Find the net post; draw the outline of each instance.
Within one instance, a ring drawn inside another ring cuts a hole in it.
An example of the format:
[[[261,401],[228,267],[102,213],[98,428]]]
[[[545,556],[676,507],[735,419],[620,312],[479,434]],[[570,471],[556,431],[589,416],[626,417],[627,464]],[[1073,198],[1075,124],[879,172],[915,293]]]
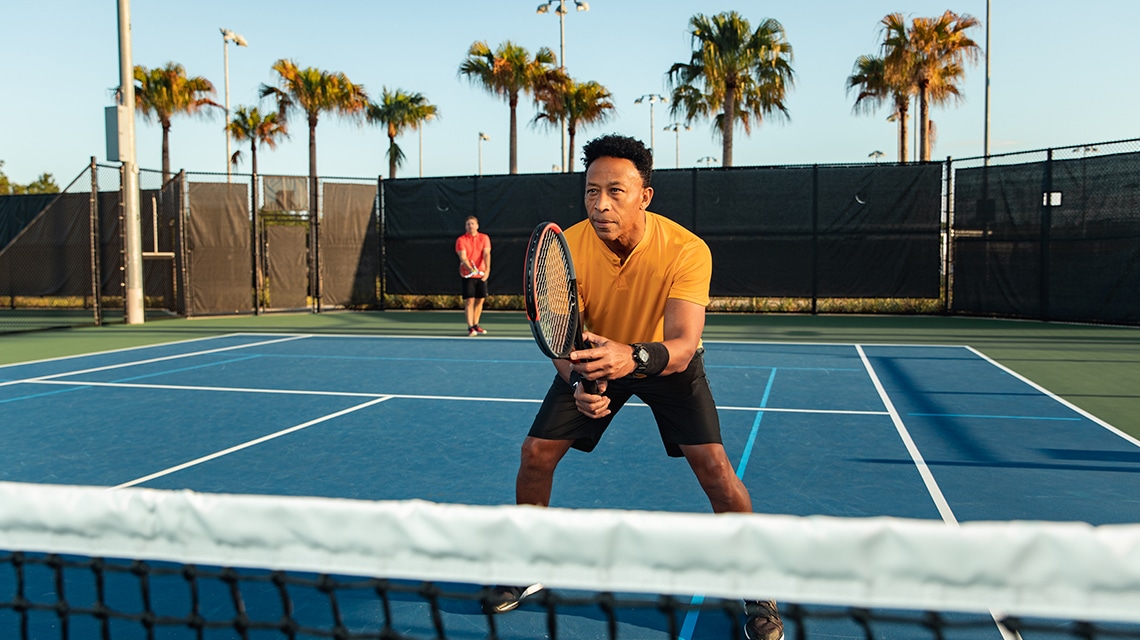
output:
[[[1040,220],[1039,253],[1040,257],[1039,266],[1039,311],[1041,320],[1047,321],[1051,318],[1049,295],[1050,297],[1050,248],[1051,224],[1053,201],[1053,149],[1049,148],[1047,152],[1043,175],[1041,215]]]
[[[939,231],[943,248],[941,261],[942,283],[942,300],[943,314],[948,315],[950,311],[951,285],[950,277],[951,253],[952,248],[951,233],[953,226],[954,213],[953,208],[954,201],[953,194],[954,189],[952,157],[948,155],[944,164],[945,178],[945,198],[944,202],[945,220],[945,227]]]
[[[92,305],[94,326],[102,326],[102,314],[100,294],[100,263],[99,259],[100,239],[100,234],[98,200],[98,173],[96,156],[90,157],[91,187],[89,205],[89,239]]]
[[[253,298],[254,315],[262,315],[263,273],[261,267],[260,218],[258,207],[258,175],[255,171],[250,177],[250,199],[251,247]]]
[[[386,234],[385,204],[383,190],[383,177],[381,173],[376,180],[376,193],[374,206],[377,210],[379,246],[379,269],[377,286],[379,299],[378,304],[380,310],[385,311],[386,281]]]

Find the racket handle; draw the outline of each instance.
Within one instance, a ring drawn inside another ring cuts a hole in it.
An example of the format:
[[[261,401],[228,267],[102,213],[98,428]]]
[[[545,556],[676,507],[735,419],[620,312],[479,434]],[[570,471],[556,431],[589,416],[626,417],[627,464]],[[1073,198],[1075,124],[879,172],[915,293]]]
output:
[[[598,395],[599,386],[597,381],[584,379],[581,379],[581,384],[586,392],[594,395]]]

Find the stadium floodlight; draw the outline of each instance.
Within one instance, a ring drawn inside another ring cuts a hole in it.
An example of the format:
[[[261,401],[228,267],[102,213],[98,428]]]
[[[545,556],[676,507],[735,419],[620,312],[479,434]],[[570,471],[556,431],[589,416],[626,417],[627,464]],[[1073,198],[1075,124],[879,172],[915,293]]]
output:
[[[489,135],[488,135],[483,132],[478,132],[478,175],[482,176],[483,172],[482,159],[482,143],[491,139]]]
[[[564,18],[567,12],[565,0],[550,0],[539,5],[536,10],[536,14],[547,14],[553,6],[554,12],[559,18],[560,34],[559,68],[565,72],[566,67],[565,60],[565,28]],[[565,118],[560,118],[561,142],[561,167],[568,168],[569,164],[567,154],[567,123]],[[579,0],[574,0],[577,11],[589,11],[589,3]]]
[[[229,92],[229,75],[228,52],[228,43],[232,41],[238,46],[247,47],[248,43],[242,36],[228,29],[222,28],[220,30],[223,36],[224,64],[225,121],[224,126],[226,141],[226,160],[227,182],[231,181],[231,138],[229,128],[230,107]]]
[[[655,150],[654,135],[655,130],[654,121],[654,106],[656,102],[668,103],[668,98],[659,94],[645,94],[635,100],[635,104],[640,104],[643,102],[648,102],[650,106],[650,148]]]
[[[679,168],[679,134],[682,128],[687,131],[691,131],[691,126],[689,125],[678,122],[673,122],[662,129],[665,131],[670,131],[674,132],[676,137],[675,152],[675,168]]]

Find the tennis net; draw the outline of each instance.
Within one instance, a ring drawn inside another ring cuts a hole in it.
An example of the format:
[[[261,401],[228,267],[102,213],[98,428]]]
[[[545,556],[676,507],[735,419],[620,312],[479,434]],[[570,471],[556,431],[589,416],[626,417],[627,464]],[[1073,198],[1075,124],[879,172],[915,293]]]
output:
[[[1034,522],[944,523],[890,518],[845,518],[730,514],[719,515],[447,505],[418,501],[385,502],[0,483],[0,638],[323,638],[352,639],[451,638],[743,638],[744,599],[773,598],[779,600],[787,638],[1140,638],[1140,526]],[[481,612],[491,584],[546,584],[514,612],[492,616]]]

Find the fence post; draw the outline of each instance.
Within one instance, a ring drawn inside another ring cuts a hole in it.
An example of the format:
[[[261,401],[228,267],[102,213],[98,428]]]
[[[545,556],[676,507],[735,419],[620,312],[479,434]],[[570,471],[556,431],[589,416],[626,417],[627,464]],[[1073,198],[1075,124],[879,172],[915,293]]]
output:
[[[101,236],[100,232],[98,202],[98,179],[96,159],[93,155],[90,159],[91,185],[89,204],[89,236],[92,302],[93,310],[93,318],[95,326],[102,326],[102,314],[100,294],[100,261],[99,256]]]
[[[942,280],[943,315],[949,315],[951,305],[951,271],[952,233],[954,217],[954,177],[951,156],[947,156],[944,167],[946,190],[944,205],[946,214],[944,225],[940,232],[940,236],[942,240],[942,258],[941,262]]]
[[[819,256],[818,245],[819,231],[818,227],[819,209],[819,165],[815,164],[812,168],[812,229],[811,252],[811,314],[816,315],[818,311],[817,305],[818,299],[818,286]]]
[[[253,300],[255,315],[261,315],[262,311],[263,277],[261,266],[260,219],[258,208],[258,175],[254,172],[251,176],[250,199],[251,245]]]
[[[1050,253],[1051,217],[1053,190],[1053,149],[1049,148],[1047,154],[1043,179],[1043,189],[1040,228],[1040,318],[1045,321],[1050,320]]]
[[[379,264],[378,283],[379,309],[382,311],[386,309],[385,303],[386,287],[386,239],[385,235],[386,227],[383,191],[383,175],[378,175],[376,183],[377,190],[374,205],[377,209],[379,246]]]

